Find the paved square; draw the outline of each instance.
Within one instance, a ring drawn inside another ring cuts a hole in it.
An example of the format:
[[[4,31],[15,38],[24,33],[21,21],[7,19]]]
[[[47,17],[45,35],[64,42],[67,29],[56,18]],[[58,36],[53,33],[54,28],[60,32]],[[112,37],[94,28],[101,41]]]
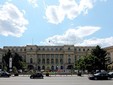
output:
[[[30,79],[29,76],[20,76],[16,77],[4,78],[0,78],[0,85],[113,85],[113,79],[111,80],[96,80],[98,81],[93,80],[89,80],[87,77],[87,76],[80,77],[75,75],[76,76],[58,76],[44,77],[44,79]]]

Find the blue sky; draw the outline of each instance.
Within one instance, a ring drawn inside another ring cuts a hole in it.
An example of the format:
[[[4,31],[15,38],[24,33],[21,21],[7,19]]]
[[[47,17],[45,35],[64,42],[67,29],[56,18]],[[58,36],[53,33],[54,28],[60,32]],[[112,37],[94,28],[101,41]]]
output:
[[[112,46],[113,44],[113,9],[113,4],[112,6],[113,0],[0,0],[0,47],[7,46],[15,46],[36,45],[65,45],[70,44],[68,45],[83,46],[92,46],[99,45],[103,47]]]

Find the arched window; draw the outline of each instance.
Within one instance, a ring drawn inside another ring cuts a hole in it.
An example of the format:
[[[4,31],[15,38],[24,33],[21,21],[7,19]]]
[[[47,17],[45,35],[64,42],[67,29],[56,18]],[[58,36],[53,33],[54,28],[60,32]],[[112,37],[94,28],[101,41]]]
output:
[[[42,69],[45,70],[45,66],[42,66]]]
[[[38,71],[42,70],[41,69],[40,65],[39,67],[38,65]]]
[[[59,68],[63,69],[63,66],[62,66]]]
[[[54,71],[54,66],[51,66],[51,70]]]
[[[56,70],[58,70],[58,66],[56,66]]]
[[[60,59],[60,64],[63,64],[63,59]]]
[[[69,52],[70,48],[70,46],[68,49]]]

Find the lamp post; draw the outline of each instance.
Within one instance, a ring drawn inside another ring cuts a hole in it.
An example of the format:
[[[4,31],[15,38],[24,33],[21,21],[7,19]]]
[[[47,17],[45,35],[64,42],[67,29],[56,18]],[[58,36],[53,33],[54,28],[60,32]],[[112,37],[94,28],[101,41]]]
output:
[[[12,58],[14,54],[13,53],[10,55],[9,62],[9,71],[12,72]]]
[[[11,73],[12,69],[12,57],[10,57],[9,60],[9,70]]]

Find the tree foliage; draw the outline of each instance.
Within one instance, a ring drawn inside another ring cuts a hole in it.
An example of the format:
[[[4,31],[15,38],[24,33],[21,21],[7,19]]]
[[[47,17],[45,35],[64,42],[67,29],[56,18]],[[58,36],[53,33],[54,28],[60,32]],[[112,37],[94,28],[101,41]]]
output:
[[[101,69],[105,70],[108,68],[106,68],[107,56],[106,58],[107,52],[105,50],[100,48],[100,46],[96,46],[96,48],[92,50],[91,54],[95,57],[95,62],[94,60],[96,68],[94,69],[103,70]]]
[[[8,51],[2,58],[3,68],[4,70],[4,66],[8,71],[9,69],[9,58],[13,56],[12,55],[9,49]]]
[[[12,60],[12,69],[14,67],[18,69],[19,71],[19,69],[23,69],[25,65],[25,63],[22,58],[22,56],[21,56],[17,53],[12,52],[14,53],[12,53],[9,49],[8,51],[2,58],[3,68],[6,67],[7,67],[7,71],[9,71],[9,60],[11,56]]]
[[[23,61],[22,56],[18,55],[20,54],[15,53],[13,57],[12,63],[13,65],[14,66],[18,69],[22,69],[22,63]]]
[[[80,59],[76,62],[77,64],[75,65],[79,68],[76,69],[84,70],[88,70],[89,72],[97,70],[107,70],[107,64],[106,66],[107,59],[106,54],[107,56],[107,52],[104,50],[100,48],[101,47],[97,45],[98,46],[94,47],[96,48],[91,51],[91,54],[87,55]]]

